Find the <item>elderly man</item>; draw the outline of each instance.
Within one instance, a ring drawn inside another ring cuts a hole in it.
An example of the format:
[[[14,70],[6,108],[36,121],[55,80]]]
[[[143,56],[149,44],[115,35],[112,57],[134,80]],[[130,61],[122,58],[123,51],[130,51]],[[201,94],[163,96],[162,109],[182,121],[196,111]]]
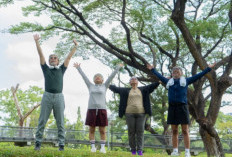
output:
[[[209,65],[206,69],[199,73],[191,77],[184,78],[183,74],[182,69],[181,67],[173,67],[172,72],[172,78],[167,78],[163,76],[154,69],[153,65],[147,64],[147,68],[151,70],[154,74],[156,76],[165,84],[167,89],[168,89],[168,100],[169,104],[168,111],[167,124],[171,124],[172,134],[173,151],[170,156],[179,156],[178,147],[178,126],[181,125],[182,132],[184,137],[185,153],[185,157],[191,157],[190,152],[190,148],[189,127],[190,121],[189,116],[189,112],[187,100],[187,94],[188,86],[204,76],[206,74],[212,70],[216,63]]]
[[[77,47],[77,43],[74,39],[73,41],[75,45],[74,47],[68,55],[64,62],[61,66],[57,66],[59,65],[59,59],[57,55],[53,54],[52,53],[49,57],[49,66],[46,64],[44,54],[43,56],[42,50],[39,43],[40,37],[36,34],[34,38],[39,56],[41,66],[45,80],[45,90],[41,103],[41,108],[38,126],[36,133],[35,150],[40,150],[43,134],[45,126],[52,110],[53,110],[54,116],[55,117],[58,130],[59,151],[63,151],[64,149],[65,140],[64,133],[64,110],[65,108],[64,97],[62,93],[63,87],[63,76],[67,68],[71,58],[75,52]]]

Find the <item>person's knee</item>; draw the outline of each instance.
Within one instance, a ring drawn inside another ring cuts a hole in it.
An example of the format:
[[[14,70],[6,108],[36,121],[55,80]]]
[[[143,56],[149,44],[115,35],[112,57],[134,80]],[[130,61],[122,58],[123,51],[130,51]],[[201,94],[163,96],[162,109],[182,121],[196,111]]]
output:
[[[173,135],[178,135],[178,129],[173,129],[172,132]]]
[[[100,129],[100,133],[101,135],[105,135],[105,130],[104,129]]]
[[[90,128],[89,131],[92,135],[93,134],[95,133],[95,128]]]
[[[188,129],[182,129],[182,133],[184,136],[188,135]]]
[[[144,134],[144,130],[142,129],[138,129],[140,130],[136,130],[136,134]]]

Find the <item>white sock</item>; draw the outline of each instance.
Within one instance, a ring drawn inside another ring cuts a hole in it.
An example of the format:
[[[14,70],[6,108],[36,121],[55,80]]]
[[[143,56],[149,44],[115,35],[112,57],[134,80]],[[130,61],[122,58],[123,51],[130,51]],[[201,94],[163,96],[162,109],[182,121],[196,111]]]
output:
[[[101,140],[100,142],[101,144],[101,148],[105,148],[105,140]]]
[[[95,140],[91,140],[90,143],[91,143],[91,147],[94,148],[95,148]]]
[[[95,144],[91,144],[91,147],[94,148],[95,148]]]
[[[185,149],[185,153],[190,153],[190,149]]]
[[[178,148],[173,148],[173,152],[178,152]]]

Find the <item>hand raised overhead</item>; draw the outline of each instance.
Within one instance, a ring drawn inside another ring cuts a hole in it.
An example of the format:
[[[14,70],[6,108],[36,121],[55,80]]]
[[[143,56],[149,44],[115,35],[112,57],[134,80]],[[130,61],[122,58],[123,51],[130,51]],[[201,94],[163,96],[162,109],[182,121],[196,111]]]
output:
[[[73,44],[74,42],[75,46],[78,46],[78,44],[76,40],[74,38],[73,40]]]
[[[207,66],[210,68],[213,68],[216,64],[216,62]]]
[[[154,68],[154,66],[149,64],[147,64],[147,68],[150,70]]]
[[[77,68],[80,67],[80,63],[75,62],[73,65],[73,67]]]
[[[35,41],[36,41],[40,40],[40,36],[38,34],[34,34],[33,36]]]
[[[121,63],[117,65],[121,67],[121,68],[125,65],[122,63]]]

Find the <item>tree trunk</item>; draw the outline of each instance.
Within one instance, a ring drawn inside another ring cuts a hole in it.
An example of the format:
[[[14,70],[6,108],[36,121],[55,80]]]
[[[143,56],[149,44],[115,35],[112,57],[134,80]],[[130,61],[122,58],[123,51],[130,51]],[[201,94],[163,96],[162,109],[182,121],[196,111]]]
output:
[[[208,133],[208,132],[201,127],[200,128],[200,134],[202,138],[204,144],[205,150],[206,148],[207,156],[209,157],[213,156],[220,157],[224,157],[224,153],[222,152],[221,151],[219,148],[215,138],[213,137],[209,134]]]
[[[19,123],[20,127],[19,128],[19,137],[22,137],[23,139],[24,135],[23,132],[24,134],[23,126],[23,120],[20,120]],[[14,145],[17,146],[22,147],[27,146],[27,142],[14,142]]]

